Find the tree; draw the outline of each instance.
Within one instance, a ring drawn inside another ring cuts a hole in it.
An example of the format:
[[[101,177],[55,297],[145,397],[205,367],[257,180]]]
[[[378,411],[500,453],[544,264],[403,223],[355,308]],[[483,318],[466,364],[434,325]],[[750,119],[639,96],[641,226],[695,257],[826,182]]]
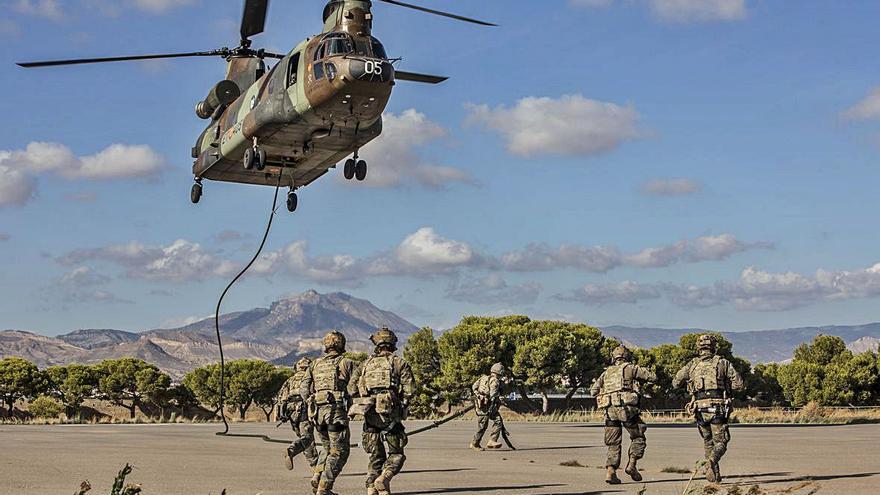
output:
[[[441,335],[438,341],[438,350],[441,360],[441,376],[437,379],[446,399],[451,403],[455,402],[468,395],[472,384],[480,376],[488,372],[494,362],[500,362],[509,368],[512,363],[510,336],[504,337],[505,328],[529,320],[524,317],[491,318],[477,317],[466,317],[457,326]]]
[[[273,367],[269,379],[265,382],[265,386],[258,389],[254,395],[254,403],[263,411],[266,416],[266,420],[270,422],[272,413],[278,401],[278,393],[283,384],[293,375],[293,369],[278,367]]]
[[[414,396],[410,403],[409,410],[414,417],[424,417],[430,414],[435,410],[436,398],[439,394],[439,388],[437,382],[441,372],[441,363],[438,345],[431,328],[425,327],[410,336],[403,349],[403,358],[411,366],[416,384]]]
[[[846,347],[846,343],[840,338],[835,336],[821,335],[817,335],[811,344],[805,343],[797,347],[794,354],[794,361],[798,361],[825,366],[834,362],[844,361],[852,358],[852,354]]]
[[[238,409],[240,419],[245,419],[246,413],[253,404],[260,402],[267,403],[267,395],[275,395],[283,383],[283,379],[279,384],[279,375],[273,365],[261,360],[242,359],[229,362],[227,366],[230,372],[230,379],[227,385],[227,395],[230,405]],[[271,415],[271,405],[267,414]]]
[[[219,415],[220,411],[220,364],[212,364],[197,368],[186,374],[183,380],[183,385],[193,393],[199,402],[209,408],[215,415]],[[227,385],[231,379],[231,374],[228,366],[226,370],[225,382]]]
[[[29,412],[33,417],[50,419],[57,418],[60,414],[62,410],[62,405],[55,400],[47,396],[40,396],[30,402],[28,409]]]
[[[159,370],[156,366],[135,358],[124,358],[112,360],[106,360],[97,365],[100,375],[98,388],[102,396],[114,404],[126,408],[130,413],[130,417],[134,419],[137,409],[148,403],[161,406],[161,401],[171,383],[170,377]]]
[[[13,415],[15,402],[19,400],[36,397],[45,390],[47,384],[44,374],[32,363],[24,359],[13,357],[0,360],[0,397],[5,405],[9,416]]]
[[[70,418],[75,417],[79,412],[81,406],[86,399],[93,397],[98,387],[99,375],[95,367],[77,364],[50,367],[45,370],[51,395],[59,399],[65,405],[65,414]]]
[[[823,383],[825,375],[825,371],[822,365],[795,359],[791,364],[780,366],[778,373],[778,381],[783,390],[786,399],[793,407],[802,407],[811,402],[821,403]]]
[[[754,367],[748,386],[749,392],[754,399],[760,403],[775,406],[785,405],[786,400],[784,391],[779,381],[779,375],[781,367],[779,364],[773,363],[771,364],[759,364]]]

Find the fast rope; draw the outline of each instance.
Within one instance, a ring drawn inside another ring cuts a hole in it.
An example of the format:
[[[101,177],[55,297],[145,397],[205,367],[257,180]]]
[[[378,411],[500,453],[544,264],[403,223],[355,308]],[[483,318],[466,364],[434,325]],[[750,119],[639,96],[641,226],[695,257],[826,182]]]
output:
[[[224,431],[215,433],[216,435],[223,436],[228,436],[262,438],[263,440],[275,443],[288,443],[290,442],[279,440],[275,440],[263,435],[243,435],[239,434],[235,435],[229,434],[229,425],[225,413],[225,359],[220,331],[219,318],[222,303],[227,294],[234,284],[249,270],[259,257],[266,244],[277,209],[277,201],[282,179],[282,175],[279,171],[279,175],[275,191],[271,210],[266,228],[260,245],[250,262],[238,273],[226,287],[222,293],[217,303],[214,318],[216,336],[219,349],[220,359],[220,376],[219,409],[224,426]]]

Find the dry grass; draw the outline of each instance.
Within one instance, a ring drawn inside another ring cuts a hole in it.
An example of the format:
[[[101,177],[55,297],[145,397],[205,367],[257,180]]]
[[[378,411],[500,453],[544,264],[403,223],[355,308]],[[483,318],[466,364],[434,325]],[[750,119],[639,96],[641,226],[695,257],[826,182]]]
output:
[[[694,484],[686,493],[686,495],[795,495],[815,495],[822,487],[815,482],[810,481],[796,484],[785,488],[773,489],[765,489],[758,485],[738,484],[731,486],[722,486],[714,484]]]

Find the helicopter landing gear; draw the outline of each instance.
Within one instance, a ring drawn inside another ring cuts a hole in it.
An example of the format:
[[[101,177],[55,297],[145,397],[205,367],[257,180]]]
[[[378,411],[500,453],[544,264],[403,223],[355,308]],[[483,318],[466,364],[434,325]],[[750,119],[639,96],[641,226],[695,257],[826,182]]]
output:
[[[363,160],[359,160],[358,152],[356,150],[352,158],[347,160],[344,166],[343,173],[346,180],[350,180],[355,178],[359,181],[365,180],[367,173],[367,163]]]
[[[296,193],[292,190],[288,193],[287,200],[287,207],[288,211],[292,213],[292,212],[296,211],[298,204],[298,197]]]
[[[246,149],[243,158],[243,165],[245,170],[250,170],[254,168],[261,171],[265,168],[267,160],[267,152],[257,145],[257,140],[255,137],[253,147]]]
[[[348,159],[345,163],[343,172],[346,180],[350,180],[354,178],[355,174],[356,165],[356,161],[353,159]]]
[[[197,204],[200,200],[202,195],[203,190],[200,179],[197,179],[195,184],[192,186],[191,193],[191,200],[193,204]]]
[[[355,177],[358,181],[362,181],[366,179],[367,173],[367,163],[363,160],[359,160],[355,166]]]

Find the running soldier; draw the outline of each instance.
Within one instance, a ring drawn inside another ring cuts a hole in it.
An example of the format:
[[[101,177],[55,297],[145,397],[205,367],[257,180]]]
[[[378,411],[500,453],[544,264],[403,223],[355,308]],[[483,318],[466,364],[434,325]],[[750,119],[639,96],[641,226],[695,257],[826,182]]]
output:
[[[322,445],[311,482],[314,492],[318,495],[336,495],[332,491],[335,481],[347,462],[350,452],[350,432],[347,412],[351,398],[357,394],[356,379],[357,364],[345,356],[346,340],[343,334],[334,331],[327,334],[323,340],[325,354],[313,363],[301,385],[301,395],[308,398],[308,410],[309,420],[318,432]]]
[[[294,470],[294,459],[299,453],[303,454],[313,471],[318,461],[318,454],[315,446],[314,435],[314,428],[308,419],[306,403],[308,397],[303,397],[300,393],[301,384],[308,374],[311,363],[310,358],[301,358],[296,365],[296,371],[284,384],[278,394],[277,400],[278,408],[276,416],[278,420],[290,422],[292,428],[297,438],[287,449],[284,455],[285,467],[289,470]]]
[[[491,420],[493,424],[490,436],[490,441],[485,447],[491,449],[499,449],[503,445],[497,441],[502,434],[503,422],[500,412],[502,388],[505,369],[501,363],[495,363],[490,370],[490,374],[480,377],[472,386],[476,413],[478,420],[478,429],[470,445],[473,450],[482,451],[481,442]]]
[[[644,457],[646,446],[646,435],[647,425],[643,422],[640,415],[641,411],[642,385],[657,381],[655,373],[632,363],[632,355],[626,347],[619,346],[612,351],[613,364],[604,371],[591,387],[591,394],[597,398],[597,406],[605,409],[605,443],[608,447],[606,467],[606,484],[621,484],[617,472],[621,464],[622,442],[622,430],[626,429],[630,436],[629,461],[624,471],[636,482],[643,480],[636,463]]]
[[[353,419],[364,420],[362,445],[369,458],[368,471],[366,482],[367,495],[391,495],[390,482],[402,469],[406,458],[404,451],[408,441],[403,422],[407,416],[408,405],[414,393],[415,383],[411,366],[393,353],[397,350],[398,338],[392,330],[382,327],[370,339],[375,346],[375,352],[362,366],[358,384],[360,398],[356,399],[350,415]]]
[[[745,387],[742,378],[729,361],[717,355],[717,339],[712,335],[706,334],[698,338],[697,347],[699,355],[677,373],[673,381],[674,388],[682,388],[686,385],[693,399],[687,408],[693,410],[700,434],[704,441],[705,453],[708,464],[705,476],[710,483],[720,483],[722,479],[719,464],[726,451],[730,438],[728,423],[732,410],[730,395],[732,391],[741,391]]]

